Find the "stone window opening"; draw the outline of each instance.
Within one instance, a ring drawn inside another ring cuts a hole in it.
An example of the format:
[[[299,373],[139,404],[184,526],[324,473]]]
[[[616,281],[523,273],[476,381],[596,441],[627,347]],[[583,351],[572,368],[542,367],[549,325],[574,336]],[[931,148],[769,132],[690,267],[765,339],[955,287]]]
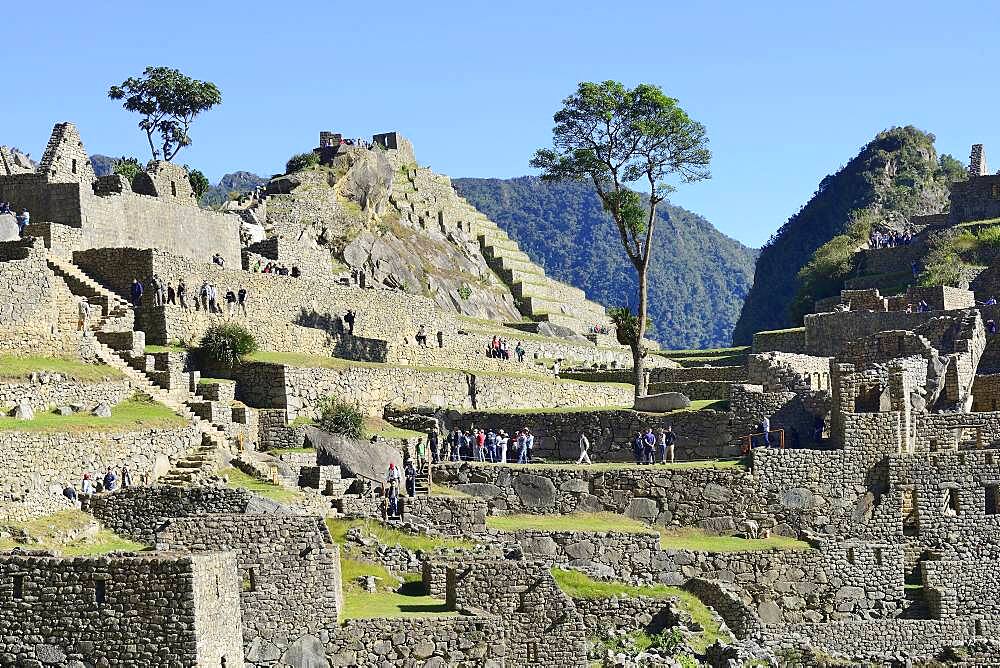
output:
[[[988,465],[993,465],[994,463],[994,458],[993,453],[986,453],[985,457],[985,461],[984,463]]]
[[[534,641],[527,643],[526,651],[527,657],[527,662],[533,664],[538,663],[539,659],[538,648],[538,643]]]
[[[846,557],[848,564],[855,565],[855,551],[853,547],[847,549],[846,553]]]
[[[221,598],[221,594],[220,581],[219,577],[216,573],[215,578],[215,594],[217,599]]]
[[[175,197],[177,196],[177,190],[176,183],[175,181],[171,181],[170,186],[171,184],[171,195]]]
[[[959,513],[959,501],[958,490],[953,488],[945,489],[945,499],[944,514],[947,516],[957,516]]]
[[[16,600],[23,600],[24,596],[24,576],[20,574],[15,574],[13,577],[13,598]]]
[[[97,604],[104,604],[106,601],[106,581],[102,579],[95,580],[95,600]]]
[[[883,565],[883,552],[882,548],[875,548],[874,551],[875,563],[880,566]]]
[[[1000,487],[996,484],[990,484],[985,486],[985,515],[995,515],[1000,514]]]
[[[908,489],[902,491],[902,510],[903,536],[916,536],[920,534],[919,525],[919,519],[918,498],[916,490],[912,489]]]
[[[76,159],[72,159],[71,164],[71,172],[74,174],[78,173],[77,172],[77,161]]]
[[[1000,199],[1000,184],[995,183],[991,185],[991,192],[990,197],[993,199]]]
[[[881,388],[877,385],[871,385],[860,388],[858,394],[855,398],[855,402],[854,413],[876,413],[880,412]]]
[[[938,450],[938,444],[937,439],[930,439],[929,446],[929,451],[932,452],[937,452]]]
[[[249,568],[243,579],[242,588],[244,592],[252,592],[256,591],[256,582],[255,569]]]

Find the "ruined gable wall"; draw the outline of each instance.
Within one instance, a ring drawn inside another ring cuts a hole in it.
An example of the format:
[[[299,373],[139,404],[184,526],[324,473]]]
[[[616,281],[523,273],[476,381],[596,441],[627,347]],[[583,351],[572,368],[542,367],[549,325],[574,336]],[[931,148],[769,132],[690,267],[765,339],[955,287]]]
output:
[[[244,584],[241,600],[244,623],[244,640],[249,660],[254,660],[249,648],[255,647],[264,652],[272,645],[282,652],[299,637],[336,629],[342,607],[341,578],[338,546],[334,545],[321,517],[300,516],[239,514],[235,515],[210,515],[171,519],[157,533],[157,542],[168,545],[173,549],[187,549],[197,552],[222,549],[236,552],[241,578]]]
[[[238,595],[234,555],[218,553],[193,557],[161,554],[68,559],[12,554],[0,554],[0,652],[18,665],[69,664],[81,661],[148,668],[170,664],[219,666],[224,656],[227,666],[243,666],[238,607],[233,604]],[[23,599],[14,599],[14,576],[21,578]],[[105,601],[99,604],[96,594],[99,580],[105,588]]]

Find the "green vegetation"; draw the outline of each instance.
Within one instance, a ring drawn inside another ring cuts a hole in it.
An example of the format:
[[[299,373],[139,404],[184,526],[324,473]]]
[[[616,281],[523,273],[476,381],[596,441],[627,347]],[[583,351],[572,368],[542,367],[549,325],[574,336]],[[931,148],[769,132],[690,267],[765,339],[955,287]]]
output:
[[[445,602],[426,595],[419,574],[405,574],[401,581],[380,565],[341,556],[341,569],[344,599],[344,609],[341,617],[342,621],[363,618],[396,618],[407,617],[452,616],[458,613],[448,610]],[[368,593],[361,589],[357,578],[372,576],[379,579],[377,592]]]
[[[544,181],[584,181],[594,183],[604,211],[614,219],[622,249],[637,275],[636,310],[634,318],[628,306],[616,308],[611,314],[618,328],[618,340],[632,349],[636,397],[645,395],[644,352],[642,341],[646,334],[648,311],[649,262],[654,252],[653,238],[657,221],[656,208],[674,188],[665,182],[672,174],[687,183],[711,178],[708,167],[711,158],[705,127],[693,119],[656,85],[640,84],[631,89],[616,81],[608,80],[600,83],[580,82],[576,91],[563,101],[563,108],[556,113],[552,147],[537,150],[530,165],[541,170]],[[641,194],[635,190],[637,183],[646,192]]]
[[[211,326],[205,332],[200,340],[199,349],[202,360],[215,368],[226,370],[231,370],[244,358],[258,350],[257,344],[251,333],[242,325],[233,321]]]
[[[343,370],[354,367],[367,368],[393,368],[419,372],[456,372],[465,373],[469,370],[457,368],[411,365],[402,365],[386,363],[357,361],[328,356],[285,352],[257,351],[243,358],[243,362],[253,362],[269,364],[280,364],[305,368],[325,368]],[[503,372],[480,370],[474,370],[477,375],[528,379],[537,382],[564,383],[562,382],[582,383],[586,381],[574,381],[555,378],[551,376],[517,372]],[[616,385],[632,387],[625,383],[598,383],[606,385]]]
[[[924,286],[944,285],[957,286],[960,280],[966,264],[959,255],[958,244],[963,243],[969,243],[974,250],[978,245],[978,239],[970,231],[965,231],[957,235],[946,234],[933,239],[929,244],[929,250],[924,260],[924,268],[919,277],[919,283]]]
[[[183,166],[188,173],[188,179],[194,193],[196,199],[200,201],[201,199],[209,189],[211,185],[207,177],[200,170],[191,168],[187,165]]]
[[[662,350],[655,350],[650,353],[671,359],[677,359],[695,357],[695,358],[724,357],[747,354],[750,350],[750,346],[737,346],[731,347],[705,349]]]
[[[105,418],[95,416],[88,413],[76,413],[64,416],[54,412],[36,412],[33,420],[19,420],[12,417],[0,417],[0,430],[31,432],[71,432],[130,431],[159,428],[177,428],[187,426],[190,422],[185,418],[177,415],[165,406],[143,395],[137,395],[113,407],[111,417]]]
[[[298,415],[290,424],[291,427],[308,426],[315,425],[316,423],[314,419],[308,416],[304,415]]]
[[[7,355],[0,355],[0,379],[20,379],[29,377],[33,372],[41,372],[58,373],[80,382],[98,382],[108,379],[122,378],[121,372],[114,368],[103,364],[91,364],[78,359],[35,356],[19,357]]]
[[[295,154],[286,162],[286,168],[285,173],[290,174],[317,166],[319,163],[319,154],[310,151],[310,152]]]
[[[230,379],[217,378],[205,377],[200,377],[198,383],[200,385],[223,384],[233,384],[236,382]]]
[[[126,539],[109,530],[101,528],[93,537],[80,537],[68,540],[69,535],[81,533],[96,522],[93,517],[80,510],[73,509],[59,512],[27,521],[7,525],[12,529],[22,531],[32,538],[33,543],[22,545],[9,538],[0,538],[0,550],[8,550],[20,547],[51,550],[63,556],[92,556],[121,551],[133,552],[148,549],[144,545]]]
[[[261,480],[245,473],[238,469],[230,467],[222,471],[219,475],[226,476],[228,487],[245,489],[264,497],[282,503],[293,501],[298,497],[298,493],[275,484]]]
[[[683,528],[668,527],[660,530],[661,548],[710,552],[727,552],[760,551],[771,549],[794,550],[805,550],[810,549],[810,545],[806,542],[784,536],[774,535],[765,539],[747,539],[735,536],[723,536],[711,534],[701,529],[689,527]]]
[[[114,174],[122,176],[126,178],[131,185],[136,175],[144,170],[143,165],[134,157],[129,157],[123,156],[115,161],[112,168]]]
[[[324,431],[335,434],[339,434],[358,441],[364,437],[364,416],[357,405],[351,404],[331,396],[324,399],[319,403],[320,417],[318,424]]]
[[[432,481],[430,488],[430,494],[433,496],[448,496],[465,497],[472,496],[468,494],[444,485],[439,484]]]
[[[679,588],[660,584],[640,586],[633,586],[618,582],[608,582],[595,580],[580,572],[553,568],[552,574],[560,588],[573,599],[599,599],[625,595],[633,597],[643,596],[655,598],[677,598],[680,607],[690,614],[692,618],[703,630],[699,633],[695,649],[700,652],[717,640],[725,642],[731,641],[732,637],[722,631],[720,623],[710,608],[690,592]]]
[[[823,179],[813,197],[777,231],[762,250],[756,268],[756,276],[733,334],[733,342],[749,344],[755,331],[780,329],[797,323],[796,316],[814,301],[836,294],[841,288],[840,278],[850,271],[853,261],[847,256],[868,239],[862,237],[871,226],[886,220],[900,220],[930,210],[944,210],[948,202],[949,184],[966,178],[961,163],[947,155],[938,159],[934,146],[935,137],[908,125],[881,132],[838,172]]]
[[[493,515],[487,517],[487,525],[491,528],[504,531],[515,531],[528,529],[548,531],[577,531],[600,532],[655,533],[656,529],[642,522],[615,513],[573,513],[564,515],[541,515],[527,514]]]
[[[180,344],[166,345],[160,345],[146,344],[143,351],[147,354],[162,353],[174,353],[189,352],[188,348]]]
[[[608,306],[620,305],[624,294],[633,294],[638,287],[637,275],[623,257],[618,232],[591,184],[583,182],[546,183],[533,176],[510,179],[453,179],[454,187],[476,207],[500,225],[534,261],[546,268],[546,274],[585,290],[587,297]],[[654,250],[649,267],[649,319],[646,336],[672,347],[710,347],[728,344],[744,296],[752,284],[756,252],[719,232],[703,217],[666,202],[657,206],[658,225],[670,233],[654,235]]]
[[[221,93],[214,83],[194,79],[171,67],[146,67],[141,77],[131,77],[108,90],[108,97],[114,100],[123,100],[123,107],[142,116],[139,125],[146,135],[153,160],[161,158],[169,162],[179,150],[192,143],[189,131],[195,116],[222,103]],[[155,146],[153,136],[159,134],[160,147]]]
[[[398,545],[408,550],[429,552],[444,548],[464,548],[471,549],[475,544],[465,540],[408,533],[388,526],[375,520],[358,519],[354,520],[349,520],[337,518],[327,518],[326,523],[335,542],[341,544],[345,542],[346,533],[352,528],[361,527],[366,533],[385,545]]]
[[[378,416],[364,416],[364,433],[366,437],[376,436],[385,439],[395,439],[399,440],[406,439],[413,440],[427,437],[425,433],[397,427]]]

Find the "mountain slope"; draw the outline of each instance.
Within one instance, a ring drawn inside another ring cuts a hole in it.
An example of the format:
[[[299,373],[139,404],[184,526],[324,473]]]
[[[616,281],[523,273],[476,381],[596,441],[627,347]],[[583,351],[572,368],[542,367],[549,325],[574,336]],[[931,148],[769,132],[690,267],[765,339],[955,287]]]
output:
[[[782,328],[800,324],[793,321],[788,311],[798,289],[797,274],[820,246],[846,231],[854,212],[866,210],[889,226],[903,225],[909,216],[941,212],[947,207],[948,183],[955,178],[954,159],[944,155],[939,163],[933,143],[935,137],[908,125],[881,132],[838,172],[823,179],[813,197],[775,233],[761,251],[756,267],[753,285],[744,304],[733,335],[733,344],[749,344],[755,332]]]
[[[621,247],[618,234],[590,185],[579,183],[545,183],[533,176],[510,179],[453,179],[454,188],[472,204],[497,223],[552,277],[584,289],[588,297],[608,306],[635,303],[636,276]],[[707,347],[728,344],[737,314],[750,284],[755,251],[720,233],[703,218],[679,207],[661,203],[650,273],[650,336],[670,348]]]

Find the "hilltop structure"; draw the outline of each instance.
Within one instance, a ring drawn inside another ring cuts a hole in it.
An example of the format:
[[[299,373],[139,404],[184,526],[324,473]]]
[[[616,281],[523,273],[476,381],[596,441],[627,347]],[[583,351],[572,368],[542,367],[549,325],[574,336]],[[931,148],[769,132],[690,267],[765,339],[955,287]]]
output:
[[[195,208],[179,170],[156,162],[131,182],[91,178],[73,126],[60,123],[37,173],[4,156],[0,199],[33,211],[26,237],[0,243],[0,362],[26,370],[0,375],[0,405],[11,408],[0,424],[0,542],[0,567],[0,664],[256,667],[674,665],[681,653],[707,666],[844,664],[940,661],[987,666],[999,656],[1000,421],[994,304],[983,304],[974,291],[952,286],[910,286],[887,297],[875,286],[849,286],[796,329],[757,333],[752,350],[654,352],[650,387],[684,408],[659,412],[635,411],[626,352],[582,293],[549,279],[492,224],[453,194],[446,178],[414,165],[412,145],[395,132],[348,143],[333,133],[321,133],[317,166],[278,177],[223,215]],[[201,335],[219,323],[242,324],[262,349],[231,368],[220,368],[195,350]],[[503,463],[495,449],[445,441],[455,431],[533,435],[529,463],[515,464],[516,436]],[[353,404],[366,418],[370,442],[326,432],[321,419],[328,398]],[[649,464],[650,453],[635,450],[637,435],[673,428],[675,464]],[[953,193],[952,210],[988,213],[981,175]],[[913,245],[862,251],[866,268],[907,261]],[[242,306],[204,303],[202,284],[248,295]],[[164,286],[186,281],[189,304],[154,295],[154,280]],[[58,533],[69,517],[86,524],[55,539],[38,536],[39,523]],[[501,338],[522,344],[525,359],[493,354]],[[56,553],[103,547],[148,550],[79,557]],[[599,466],[576,465],[583,433]],[[389,464],[408,471],[396,497]],[[472,279],[475,300],[447,287]],[[969,220],[915,220],[930,230]],[[83,296],[97,311],[87,323],[78,308]],[[95,473],[98,489],[76,486],[85,472]],[[129,469],[131,485],[101,477]],[[132,298],[134,278],[148,287],[141,300]],[[654,647],[639,648],[640,633],[655,636]],[[246,232],[254,225],[266,236],[254,242]],[[194,237],[189,225],[216,226]]]

